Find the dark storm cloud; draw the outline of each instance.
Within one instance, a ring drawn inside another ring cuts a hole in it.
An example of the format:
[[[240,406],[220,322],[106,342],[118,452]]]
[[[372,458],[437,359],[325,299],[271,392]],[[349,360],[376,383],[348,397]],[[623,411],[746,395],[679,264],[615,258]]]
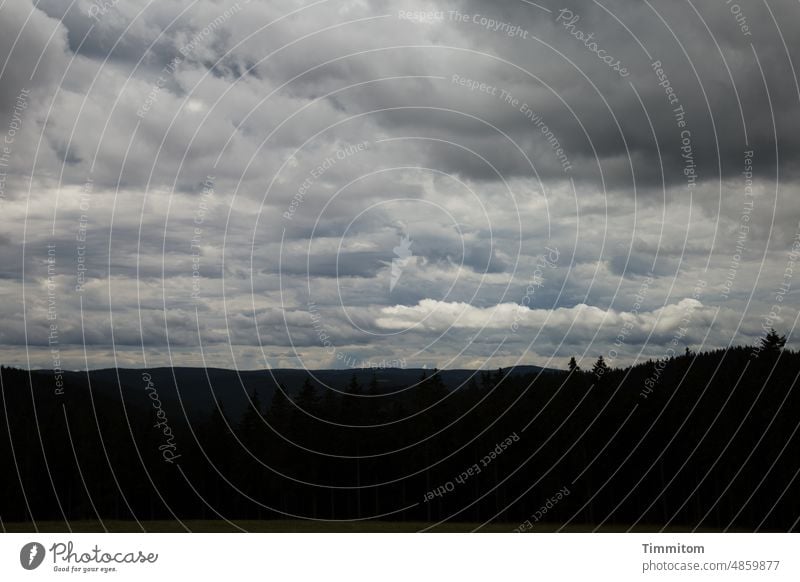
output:
[[[796,178],[795,159],[799,143],[797,133],[782,123],[773,128],[773,117],[783,119],[798,105],[798,92],[791,73],[791,58],[798,58],[798,38],[783,31],[788,53],[780,40],[779,31],[768,10],[760,6],[739,7],[748,20],[745,35],[727,4],[697,4],[698,15],[690,3],[635,3],[620,1],[599,3],[586,1],[558,5],[547,3],[552,15],[517,2],[489,6],[481,2],[463,2],[462,12],[484,14],[522,26],[538,39],[563,53],[563,58],[541,44],[535,49],[538,57],[542,53],[546,69],[559,69],[552,86],[575,112],[589,134],[583,136],[555,95],[540,94],[537,106],[572,155],[593,157],[596,152],[601,161],[632,155],[637,182],[650,187],[660,185],[659,165],[663,164],[666,184],[684,183],[680,133],[673,110],[677,105],[684,108],[699,180],[711,181],[741,172],[742,151],[755,149],[760,172],[769,173],[776,162],[776,138],[789,177]],[[480,40],[520,67],[530,65],[533,42],[485,35]],[[623,79],[597,62],[597,56],[569,33],[577,31],[593,35],[593,41],[627,65],[631,75]],[[630,183],[630,171],[621,165],[605,176],[613,187]],[[793,9],[786,2],[770,6],[778,24],[789,22]],[[668,103],[667,81],[679,101]],[[590,171],[584,177],[595,180],[599,174]],[[494,84],[496,76],[480,79]],[[543,68],[537,60],[534,70]],[[627,31],[611,14],[628,27]],[[570,11],[559,16],[561,8]]]
[[[28,90],[38,97],[53,86],[66,61],[65,55],[62,49],[65,38],[65,30],[57,20],[51,19],[26,1],[8,2],[3,8],[3,17],[0,21],[0,74],[2,78],[0,85],[0,131],[5,132],[11,114],[21,91]]]
[[[66,3],[55,0],[44,0],[37,3],[37,8],[52,18],[60,20],[67,31],[68,46],[71,52],[93,59],[105,60],[107,56],[116,63],[128,63],[132,65],[142,60],[155,70],[159,69],[176,54],[168,35],[159,36],[159,28],[179,15],[175,5],[168,11],[163,9],[173,4],[167,1],[142,12],[133,26],[127,15],[135,16],[139,10],[130,10],[136,5],[128,2],[92,2]],[[157,18],[152,15],[159,9]]]

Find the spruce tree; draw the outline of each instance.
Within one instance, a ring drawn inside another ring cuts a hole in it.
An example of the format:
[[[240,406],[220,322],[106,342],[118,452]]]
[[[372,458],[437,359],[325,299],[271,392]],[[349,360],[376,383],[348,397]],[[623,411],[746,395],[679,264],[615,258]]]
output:
[[[369,387],[369,394],[374,395],[378,394],[379,389],[378,388],[379,385],[378,382],[377,376],[375,372],[373,372]]]
[[[786,336],[781,336],[771,327],[769,331],[760,341],[759,351],[763,353],[772,354],[777,354],[783,349],[786,343]]]
[[[572,356],[569,361],[568,366],[568,368],[570,372],[575,372],[580,371],[580,367],[578,365],[574,356]]]
[[[288,425],[290,411],[289,409],[290,405],[288,401],[288,391],[284,385],[280,383],[273,393],[271,403],[267,415],[269,421],[274,430],[278,432],[283,432]]]
[[[239,424],[239,431],[243,440],[246,445],[252,445],[257,439],[259,434],[264,427],[260,398],[257,390],[254,389],[250,400],[250,404],[245,411]]]
[[[596,376],[599,380],[611,370],[605,362],[604,357],[601,355],[595,363],[592,369],[592,374]]]
[[[313,414],[316,411],[319,401],[316,389],[309,377],[306,378],[303,385],[297,397],[296,402],[298,408],[307,413]]]

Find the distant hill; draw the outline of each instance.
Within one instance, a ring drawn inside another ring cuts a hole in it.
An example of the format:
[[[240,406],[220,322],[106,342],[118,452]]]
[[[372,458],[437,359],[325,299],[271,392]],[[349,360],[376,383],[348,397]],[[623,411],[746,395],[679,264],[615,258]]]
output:
[[[295,395],[309,376],[320,390],[327,388],[344,391],[354,375],[365,391],[375,376],[379,393],[391,394],[413,385],[425,374],[430,375],[434,370],[417,368],[407,369],[394,368],[378,369],[328,369],[318,370],[284,369],[239,371],[229,369],[181,367],[163,367],[149,369],[110,368],[90,371],[88,377],[94,392],[116,395],[121,391],[126,403],[133,405],[149,405],[149,398],[145,390],[146,383],[143,377],[147,373],[160,399],[169,413],[173,415],[193,417],[200,415],[205,416],[221,402],[230,417],[238,418],[246,408],[249,396],[257,389],[261,402],[268,406],[278,383],[283,385],[290,395]],[[449,390],[456,390],[469,384],[472,378],[480,384],[481,370],[454,369],[439,371],[443,382]],[[559,373],[559,371],[536,366],[518,366],[511,368],[501,368],[503,374],[513,378],[528,375]],[[87,372],[64,372],[65,380],[74,385],[87,386]],[[48,370],[37,370],[38,374],[53,374]]]
[[[504,523],[520,532],[586,525],[586,532],[601,527],[730,531],[797,531],[800,512],[800,389],[800,352],[782,349],[784,338],[769,333],[757,347],[742,346],[644,361],[630,367],[568,372],[525,367],[486,371],[375,370],[353,370],[275,370],[243,371],[187,368],[117,369],[68,373],[63,383],[53,372],[0,367],[0,441],[0,491],[2,523],[66,519],[161,520],[279,520],[301,518],[336,523],[342,532],[352,520],[380,519],[395,522],[439,522]],[[259,410],[246,406],[252,389],[259,391]],[[316,390],[301,389],[309,374],[315,377]],[[276,383],[284,384],[294,402],[283,399]],[[224,402],[226,415],[214,414],[215,400]],[[362,390],[347,389],[354,375]],[[347,392],[342,397],[322,385]]]

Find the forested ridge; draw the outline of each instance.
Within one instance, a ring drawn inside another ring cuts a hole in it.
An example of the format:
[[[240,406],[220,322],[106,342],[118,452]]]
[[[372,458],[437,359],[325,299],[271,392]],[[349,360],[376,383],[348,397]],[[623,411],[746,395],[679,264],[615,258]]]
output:
[[[783,339],[775,335],[755,347],[738,347],[645,362],[629,368],[611,369],[600,359],[582,371],[574,361],[565,372],[509,375],[506,370],[478,371],[463,385],[446,387],[437,371],[422,371],[416,384],[386,388],[377,369],[366,383],[353,376],[342,386],[321,387],[310,374],[300,389],[249,390],[250,407],[235,417],[226,412],[224,399],[208,414],[185,415],[180,402],[158,400],[157,387],[119,385],[104,391],[75,375],[65,376],[63,394],[55,392],[53,374],[3,367],[0,426],[0,518],[5,522],[93,519],[269,519],[449,521],[509,523],[509,530],[538,522],[558,527],[608,525],[775,531],[797,530],[800,513],[799,377],[800,353],[783,348]]]

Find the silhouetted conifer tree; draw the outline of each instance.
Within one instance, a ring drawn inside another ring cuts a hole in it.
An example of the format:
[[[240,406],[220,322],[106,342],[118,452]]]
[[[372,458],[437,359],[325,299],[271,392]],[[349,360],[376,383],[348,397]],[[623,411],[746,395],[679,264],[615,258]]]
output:
[[[317,411],[319,400],[316,389],[311,381],[310,377],[306,377],[303,385],[297,397],[296,402],[299,408],[308,413],[313,414]]]
[[[258,391],[254,390],[250,399],[250,404],[246,409],[239,424],[239,431],[244,442],[248,445],[253,445],[260,440],[260,436],[264,429],[263,414],[261,403]]]
[[[379,390],[378,385],[379,387],[377,376],[375,372],[373,372],[369,387],[369,394],[374,395],[378,394]]]
[[[771,354],[773,355],[779,353],[784,347],[786,343],[786,335],[782,336],[777,333],[775,329],[771,328],[770,329],[766,336],[760,339],[760,352],[764,354]]]
[[[291,405],[288,401],[288,392],[285,386],[281,383],[275,390],[272,397],[269,409],[267,412],[267,418],[274,429],[278,432],[285,431],[288,425],[290,416],[290,409]]]
[[[592,369],[592,373],[598,380],[607,375],[610,369],[606,363],[603,356],[599,356]]]

